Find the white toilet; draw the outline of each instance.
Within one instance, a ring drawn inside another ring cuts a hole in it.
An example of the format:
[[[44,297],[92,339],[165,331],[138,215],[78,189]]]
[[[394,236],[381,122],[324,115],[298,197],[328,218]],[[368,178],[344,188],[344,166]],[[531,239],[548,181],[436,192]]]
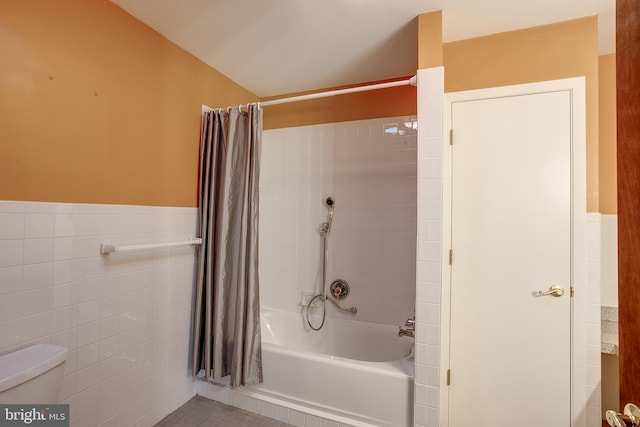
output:
[[[65,347],[48,344],[36,344],[0,356],[0,404],[48,404],[57,403],[64,373],[64,367],[68,351]]]

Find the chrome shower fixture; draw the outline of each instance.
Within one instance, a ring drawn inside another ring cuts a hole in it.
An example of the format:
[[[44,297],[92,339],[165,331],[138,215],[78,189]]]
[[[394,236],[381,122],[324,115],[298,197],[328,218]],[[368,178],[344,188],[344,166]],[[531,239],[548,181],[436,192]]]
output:
[[[329,212],[328,221],[322,224],[322,226],[321,231],[325,233],[329,233],[331,228],[333,218],[334,214],[334,209],[335,199],[330,196],[325,199],[325,203],[328,208]]]

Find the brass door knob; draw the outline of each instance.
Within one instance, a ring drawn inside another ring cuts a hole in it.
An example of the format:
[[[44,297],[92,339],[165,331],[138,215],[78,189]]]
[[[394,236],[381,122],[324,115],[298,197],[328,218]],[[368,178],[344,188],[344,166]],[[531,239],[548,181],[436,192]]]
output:
[[[560,297],[564,294],[564,290],[561,286],[557,285],[553,285],[546,291],[537,291],[536,294],[538,296],[549,296]]]

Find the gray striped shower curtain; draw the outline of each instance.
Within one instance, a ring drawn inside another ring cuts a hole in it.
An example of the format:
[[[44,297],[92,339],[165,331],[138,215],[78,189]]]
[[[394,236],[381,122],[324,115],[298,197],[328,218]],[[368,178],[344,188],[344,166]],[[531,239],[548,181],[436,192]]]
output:
[[[197,264],[193,329],[192,372],[195,377],[203,370],[205,378],[210,380],[230,376],[231,387],[262,383],[262,374],[258,268],[258,192],[262,127],[262,111],[255,105],[249,105],[246,112],[239,107],[207,111],[202,118],[199,181],[199,234],[203,240],[197,254]]]

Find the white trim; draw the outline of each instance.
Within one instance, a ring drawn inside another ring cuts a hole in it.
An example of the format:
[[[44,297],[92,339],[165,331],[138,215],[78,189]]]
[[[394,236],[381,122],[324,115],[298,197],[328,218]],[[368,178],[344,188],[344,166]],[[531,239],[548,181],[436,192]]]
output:
[[[587,425],[587,314],[588,301],[587,288],[587,260],[586,161],[586,112],[585,77],[566,79],[461,92],[445,93],[443,111],[443,162],[442,166],[443,180],[443,231],[442,260],[447,259],[451,241],[451,151],[449,147],[449,130],[451,126],[453,102],[566,90],[571,91],[572,113],[572,207],[573,214],[572,243],[573,254],[572,271],[575,294],[572,300],[572,326],[571,425],[575,427]],[[450,314],[450,269],[442,267],[441,338],[440,407],[440,427],[447,427],[449,410],[448,391],[446,384],[446,368],[449,364]]]

